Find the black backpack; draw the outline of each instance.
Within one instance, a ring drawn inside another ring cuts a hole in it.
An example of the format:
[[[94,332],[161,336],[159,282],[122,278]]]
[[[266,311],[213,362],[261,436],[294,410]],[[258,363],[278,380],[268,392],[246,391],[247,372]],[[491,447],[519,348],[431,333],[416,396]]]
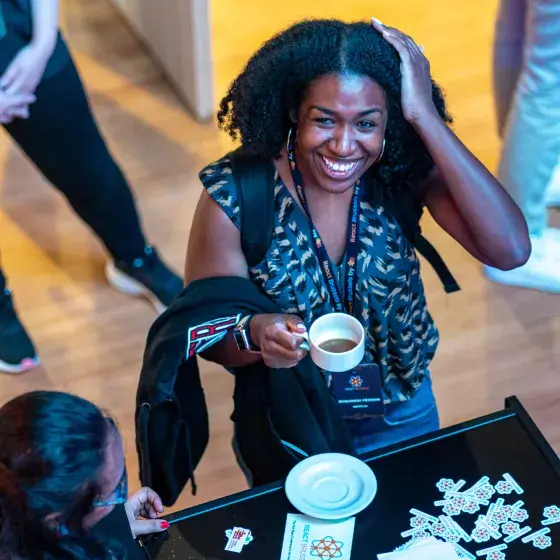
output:
[[[241,247],[250,268],[262,261],[272,241],[274,224],[274,186],[275,168],[269,160],[245,154],[239,149],[230,154],[231,165],[241,209]],[[403,205],[392,204],[390,209],[398,220],[406,237],[415,248],[431,265],[439,277],[446,292],[451,293],[458,291],[460,287],[436,249],[422,234],[420,225],[421,209],[411,204],[407,212],[402,209]]]

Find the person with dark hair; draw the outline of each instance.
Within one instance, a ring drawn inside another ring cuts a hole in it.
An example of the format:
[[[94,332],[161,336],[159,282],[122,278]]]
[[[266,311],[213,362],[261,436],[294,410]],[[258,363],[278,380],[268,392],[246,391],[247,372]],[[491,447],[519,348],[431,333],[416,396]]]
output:
[[[132,537],[165,530],[169,523],[156,519],[163,509],[159,495],[146,487],[127,499],[127,475],[121,437],[115,424],[93,404],[79,397],[59,392],[39,391],[24,394],[13,399],[0,408],[0,560],[115,559],[141,557],[141,549]]]
[[[241,374],[244,367],[264,362],[269,368],[291,368],[305,357],[301,336],[319,316],[335,311],[350,313],[362,322],[366,333],[365,363],[384,400],[385,410],[363,420],[347,419],[354,446],[359,453],[437,429],[440,423],[430,378],[430,364],[438,343],[438,332],[427,308],[418,259],[398,217],[405,213],[420,216],[424,204],[439,225],[479,261],[501,269],[512,269],[525,263],[531,251],[525,220],[515,203],[486,168],[453,133],[441,90],[431,79],[429,65],[422,48],[400,30],[378,23],[346,23],[335,20],[302,21],[270,39],[253,55],[220,104],[219,125],[241,144],[240,152],[275,164],[274,223],[271,245],[261,262],[249,268],[242,247],[240,231],[244,220],[259,220],[257,213],[244,216],[229,155],[203,169],[200,175],[204,188],[196,212],[190,238],[186,266],[187,285],[197,280],[228,276],[250,279],[282,310],[284,314],[241,317],[237,325],[211,347],[206,344],[202,355]],[[356,213],[357,232],[351,228],[353,209]],[[324,371],[326,384],[335,378]]]
[[[58,0],[0,0],[0,121],[8,133],[48,181],[63,194],[78,215],[102,241],[111,257],[106,267],[106,276],[111,285],[124,293],[148,298],[160,314],[169,305],[183,288],[182,279],[164,264],[153,247],[146,242],[132,193],[125,177],[110,153],[93,117],[83,86],[69,51],[58,30]],[[4,274],[0,268],[0,371],[16,373],[35,367],[39,362],[34,345],[18,317]]]

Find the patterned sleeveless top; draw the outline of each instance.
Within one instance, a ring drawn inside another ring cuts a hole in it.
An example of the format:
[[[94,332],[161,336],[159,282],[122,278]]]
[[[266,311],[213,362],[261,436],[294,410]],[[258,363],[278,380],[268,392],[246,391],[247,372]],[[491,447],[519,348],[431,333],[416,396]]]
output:
[[[366,334],[365,361],[379,364],[382,377],[385,404],[409,400],[415,393],[427,374],[439,340],[439,334],[427,307],[423,286],[420,276],[420,265],[413,247],[404,235],[399,223],[379,205],[374,206],[362,199],[356,292],[355,314],[364,326]],[[298,315],[308,327],[320,316],[334,311],[311,240],[311,232],[307,217],[277,173],[274,192],[275,216],[273,239],[264,259],[249,271],[250,277],[285,313]],[[239,230],[241,226],[241,210],[228,156],[204,168],[200,173],[201,182],[209,195],[222,209]],[[338,268],[340,277],[344,278],[345,258]]]

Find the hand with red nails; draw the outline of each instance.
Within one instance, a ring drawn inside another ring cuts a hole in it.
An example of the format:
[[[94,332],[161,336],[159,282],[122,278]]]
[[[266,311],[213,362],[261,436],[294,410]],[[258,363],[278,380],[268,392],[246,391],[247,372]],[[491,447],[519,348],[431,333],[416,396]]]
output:
[[[430,71],[430,63],[424,55],[424,48],[417,45],[412,38],[397,29],[388,26],[372,17],[372,25],[383,37],[388,43],[392,45],[400,56],[402,81],[401,92],[401,102],[404,118],[412,124],[427,115],[438,115],[432,96],[432,81]]]
[[[161,499],[158,494],[148,487],[145,487],[132,495],[125,504],[125,508],[130,525],[132,533],[135,538],[139,536],[154,533],[161,532],[169,528],[169,523],[158,518],[159,514],[163,513],[164,509]]]

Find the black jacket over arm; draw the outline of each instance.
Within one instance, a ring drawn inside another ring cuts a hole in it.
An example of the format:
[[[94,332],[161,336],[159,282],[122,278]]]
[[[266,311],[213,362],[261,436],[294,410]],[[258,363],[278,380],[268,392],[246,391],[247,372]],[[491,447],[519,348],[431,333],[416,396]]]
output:
[[[186,288],[173,305],[156,320],[149,332],[137,393],[136,410],[136,443],[139,456],[141,482],[159,492],[165,505],[173,504],[190,478],[195,492],[193,473],[208,443],[209,434],[207,410],[198,368],[196,355],[221,339],[245,314],[280,313],[280,309],[250,281],[239,277],[222,277],[195,281]],[[270,369],[261,362],[235,371],[234,410],[235,433],[242,458],[253,474],[254,484],[259,485],[282,479],[303,456],[327,452],[354,453],[347,429],[335,402],[318,369],[307,356],[297,367],[289,369]],[[290,446],[298,448],[305,453],[301,455]]]

